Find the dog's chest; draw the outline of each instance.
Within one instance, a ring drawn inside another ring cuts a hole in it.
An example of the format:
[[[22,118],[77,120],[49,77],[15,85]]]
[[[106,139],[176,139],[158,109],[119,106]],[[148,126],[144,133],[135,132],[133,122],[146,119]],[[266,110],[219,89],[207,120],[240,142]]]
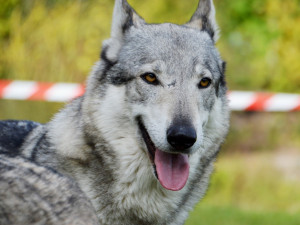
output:
[[[174,220],[176,216],[176,212],[182,210],[181,199],[183,195],[178,193],[176,196],[167,194],[160,191],[155,190],[149,191],[151,190],[140,189],[137,193],[131,187],[125,188],[119,185],[119,193],[115,193],[114,200],[112,204],[108,206],[104,206],[100,204],[97,210],[100,220],[101,224],[132,224],[130,225],[139,224],[137,225],[147,224],[151,225],[158,224],[170,224]],[[124,189],[121,191],[122,187]]]
[[[142,155],[131,155],[128,160],[120,161],[116,170],[111,172],[114,176],[113,182],[109,185],[101,183],[95,183],[96,177],[92,178],[94,181],[85,180],[84,184],[88,183],[92,185],[82,187],[92,201],[100,220],[100,224],[120,224],[124,225],[129,224],[133,225],[136,224],[142,225],[143,224],[171,224],[170,221],[173,221],[177,211],[184,209],[182,200],[186,193],[188,188],[185,188],[178,192],[174,192],[166,190],[160,185],[153,174],[153,169],[146,160],[149,160]],[[101,189],[101,193],[96,191]],[[96,189],[95,185],[99,186]]]
[[[171,213],[176,211],[181,206],[177,204],[182,201],[181,200],[185,192],[185,190],[178,192],[174,192],[166,190],[163,188],[153,174],[153,169],[151,165],[149,165],[149,159],[142,154],[132,155],[131,160],[123,160],[120,164],[120,168],[116,185],[114,185],[114,190],[113,194],[116,202],[122,212],[135,220],[140,220],[140,224],[165,224],[168,217],[170,217]]]

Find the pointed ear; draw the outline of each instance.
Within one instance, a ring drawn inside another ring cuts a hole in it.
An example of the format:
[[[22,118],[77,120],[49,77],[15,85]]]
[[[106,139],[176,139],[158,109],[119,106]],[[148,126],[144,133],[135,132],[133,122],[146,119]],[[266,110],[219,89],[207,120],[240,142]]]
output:
[[[218,26],[216,22],[215,15],[215,8],[213,2],[213,0],[199,0],[198,8],[197,9],[194,14],[190,20],[186,25],[187,26],[205,31],[209,34],[214,41],[215,43],[218,39],[218,30],[219,32]]]
[[[133,26],[137,27],[142,25],[146,23],[145,22],[134,10],[128,3],[126,0],[116,0],[114,9],[113,14],[112,26],[111,31],[111,37],[114,38],[118,38],[122,37],[127,30],[132,26]]]
[[[141,26],[145,23],[144,19],[140,17],[128,3],[126,0],[115,0],[115,4],[113,14],[111,32],[111,38],[103,42],[103,47],[106,51],[106,57],[112,61],[116,61],[119,51],[123,43],[125,33],[133,26],[137,28]]]

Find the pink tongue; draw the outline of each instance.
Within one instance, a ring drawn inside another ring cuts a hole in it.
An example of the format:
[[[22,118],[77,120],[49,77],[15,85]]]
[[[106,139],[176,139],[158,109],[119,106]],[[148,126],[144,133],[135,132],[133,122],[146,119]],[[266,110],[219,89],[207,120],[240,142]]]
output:
[[[159,181],[163,187],[169,190],[176,191],[178,191],[182,189],[185,185],[187,181],[189,174],[189,167],[188,156],[185,154],[172,154],[164,152],[158,149],[156,149],[155,156],[155,163]]]

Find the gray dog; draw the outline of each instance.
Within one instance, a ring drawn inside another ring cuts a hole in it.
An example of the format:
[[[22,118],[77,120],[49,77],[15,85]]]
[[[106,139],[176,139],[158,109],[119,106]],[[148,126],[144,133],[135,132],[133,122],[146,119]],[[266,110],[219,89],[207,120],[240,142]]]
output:
[[[147,24],[130,6],[125,0],[116,0],[113,16],[111,38],[104,42],[100,60],[95,66],[88,80],[85,95],[74,100],[55,116],[52,121],[44,125],[23,121],[4,121],[0,126],[7,130],[2,139],[2,145],[14,149],[6,153],[13,155],[20,155],[39,164],[52,168],[75,180],[91,201],[96,211],[100,224],[152,224],[183,224],[196,203],[202,198],[207,188],[215,159],[228,130],[229,122],[229,111],[226,98],[225,65],[214,45],[218,37],[218,29],[215,19],[215,10],[212,0],[201,0],[196,11],[189,22],[183,25],[167,24]]]

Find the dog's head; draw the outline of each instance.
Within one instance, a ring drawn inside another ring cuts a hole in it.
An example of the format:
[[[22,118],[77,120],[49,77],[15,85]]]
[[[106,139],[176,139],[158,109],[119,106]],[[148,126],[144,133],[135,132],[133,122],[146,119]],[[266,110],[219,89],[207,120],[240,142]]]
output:
[[[112,25],[111,38],[104,42],[101,57],[101,63],[97,66],[89,86],[94,86],[93,92],[101,84],[105,90],[109,86],[113,86],[122,97],[122,104],[126,105],[127,114],[131,117],[138,128],[138,136],[141,147],[147,151],[151,162],[154,166],[156,174],[162,186],[170,190],[179,190],[184,187],[189,175],[189,159],[196,152],[208,152],[219,147],[226,133],[228,125],[228,113],[226,97],[226,87],[224,75],[225,65],[215,47],[218,33],[218,29],[215,19],[215,10],[212,0],[201,0],[196,11],[189,22],[183,25],[177,25],[168,23],[160,24],[147,24],[130,6],[125,0],[116,0]]]

